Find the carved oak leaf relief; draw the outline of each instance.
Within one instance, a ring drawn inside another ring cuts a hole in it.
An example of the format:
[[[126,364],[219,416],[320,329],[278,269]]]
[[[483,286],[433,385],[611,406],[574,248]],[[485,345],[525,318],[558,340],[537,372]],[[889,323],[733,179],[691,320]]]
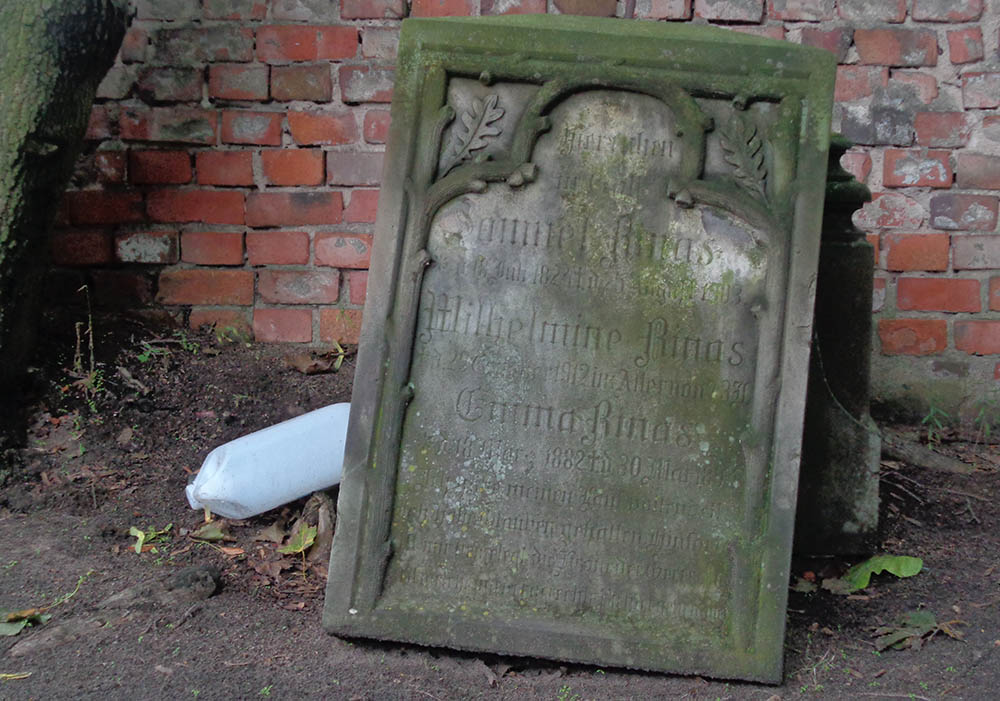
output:
[[[475,99],[470,109],[461,113],[460,122],[452,131],[451,139],[441,163],[440,172],[442,177],[459,164],[473,157],[473,153],[486,147],[489,143],[489,139],[499,136],[502,132],[501,128],[493,123],[503,117],[505,110],[499,106],[499,95],[492,94],[480,99]]]
[[[767,176],[767,170],[764,161],[764,145],[758,133],[757,126],[735,114],[732,119],[720,129],[720,141],[725,161],[733,168],[733,175],[738,184],[760,200],[766,201],[765,183]]]

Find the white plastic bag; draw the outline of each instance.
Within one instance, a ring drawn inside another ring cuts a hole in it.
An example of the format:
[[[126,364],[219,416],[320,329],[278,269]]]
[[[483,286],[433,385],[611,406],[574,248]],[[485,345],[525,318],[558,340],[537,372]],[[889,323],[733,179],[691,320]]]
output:
[[[289,502],[318,490],[325,489],[341,481],[350,403],[340,403],[325,407],[239,438],[216,448],[209,453],[196,477],[186,488],[186,495],[192,509],[207,508],[218,515],[229,518],[247,518]]]

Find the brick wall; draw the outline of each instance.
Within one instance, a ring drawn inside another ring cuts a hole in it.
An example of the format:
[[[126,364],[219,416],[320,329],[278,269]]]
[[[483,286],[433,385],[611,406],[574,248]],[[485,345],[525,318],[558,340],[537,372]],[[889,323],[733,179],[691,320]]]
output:
[[[118,61],[101,87],[75,183],[65,197],[51,248],[57,275],[83,276],[99,303],[165,309],[184,324],[246,325],[258,340],[309,343],[356,340],[366,290],[368,261],[392,87],[397,34],[400,17],[592,10],[623,13],[625,2],[591,0],[134,0],[137,14]],[[857,143],[844,162],[875,194],[857,218],[877,250],[874,380],[878,395],[888,400],[935,396],[945,407],[984,396],[1000,378],[1000,236],[996,231],[1000,183],[1000,12],[985,0],[635,0],[639,19],[720,24],[734,30],[826,48],[839,58],[834,127]]]

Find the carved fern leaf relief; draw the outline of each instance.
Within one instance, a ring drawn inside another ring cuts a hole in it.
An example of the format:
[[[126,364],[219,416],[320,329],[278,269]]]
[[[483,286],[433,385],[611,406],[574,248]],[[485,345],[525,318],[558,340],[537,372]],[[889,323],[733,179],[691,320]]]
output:
[[[720,131],[720,141],[725,161],[733,168],[733,176],[739,185],[761,200],[766,200],[765,186],[767,175],[767,171],[764,159],[764,144],[758,133],[757,126],[736,116]]]
[[[456,166],[473,157],[474,152],[482,150],[489,145],[489,140],[502,134],[502,129],[495,123],[504,116],[505,110],[499,106],[499,95],[492,94],[480,99],[475,99],[470,109],[461,113],[459,122],[452,131],[451,138],[442,160],[440,171],[443,176]]]

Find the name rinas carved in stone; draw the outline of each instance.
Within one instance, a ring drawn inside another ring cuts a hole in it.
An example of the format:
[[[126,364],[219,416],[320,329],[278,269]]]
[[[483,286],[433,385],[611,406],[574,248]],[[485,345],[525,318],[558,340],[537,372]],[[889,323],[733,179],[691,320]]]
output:
[[[766,304],[767,251],[758,231],[723,210],[699,206],[668,189],[684,158],[678,121],[670,107],[652,96],[613,90],[588,90],[568,96],[555,107],[533,149],[534,181],[515,188],[497,184],[447,201],[432,220],[426,249],[433,263],[423,276],[410,383],[437,391],[416,393],[405,418],[391,533],[397,549],[385,576],[385,600],[400,608],[478,604],[479,616],[519,617],[531,612],[632,624],[694,622],[692,637],[731,637],[732,578],[741,561],[750,503],[758,500],[765,459],[754,446],[768,419],[752,405],[763,337],[757,317]],[[529,98],[522,86],[455,80],[448,94],[457,119],[444,133],[437,177],[441,179],[472,158],[481,163],[503,155],[502,135],[513,132]],[[731,179],[758,199],[765,200],[765,147],[756,124],[735,113],[713,147]],[[705,559],[705,549],[726,554]]]

